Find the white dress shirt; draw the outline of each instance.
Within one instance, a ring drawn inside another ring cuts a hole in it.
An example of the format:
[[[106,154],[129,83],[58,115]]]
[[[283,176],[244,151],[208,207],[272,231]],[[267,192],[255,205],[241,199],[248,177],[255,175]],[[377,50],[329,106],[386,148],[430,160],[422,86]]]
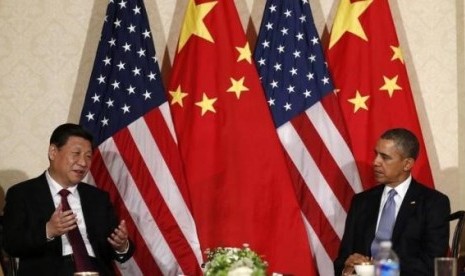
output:
[[[66,189],[71,193],[67,197],[71,210],[72,208],[73,213],[77,215],[77,224],[80,232],[84,241],[89,256],[95,257],[95,254],[89,241],[86,228],[85,221],[83,216],[80,198],[79,194],[77,190],[77,185]],[[57,193],[64,188],[56,182],[51,176],[47,169],[46,174],[47,180],[51,193],[54,203],[56,209],[61,202],[61,196]],[[70,244],[66,235],[61,235],[62,243],[63,256],[72,254],[72,248]]]
[[[388,198],[388,194],[390,190],[395,189],[396,193],[398,193],[394,196],[394,200],[396,204],[395,215],[396,218],[403,200],[404,199],[411,182],[412,178],[411,174],[407,179],[394,188],[388,187],[390,186],[385,185],[381,199],[376,228],[376,232],[378,228],[382,211],[386,202]]]

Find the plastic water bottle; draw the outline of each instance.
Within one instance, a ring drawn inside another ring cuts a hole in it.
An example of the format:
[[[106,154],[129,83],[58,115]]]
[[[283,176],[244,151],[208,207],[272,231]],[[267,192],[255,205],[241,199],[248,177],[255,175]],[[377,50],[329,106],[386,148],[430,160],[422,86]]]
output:
[[[379,250],[375,257],[374,261],[375,267],[375,276],[400,276],[400,266],[399,259],[396,253],[392,249],[392,245],[391,241],[382,241],[379,245]]]

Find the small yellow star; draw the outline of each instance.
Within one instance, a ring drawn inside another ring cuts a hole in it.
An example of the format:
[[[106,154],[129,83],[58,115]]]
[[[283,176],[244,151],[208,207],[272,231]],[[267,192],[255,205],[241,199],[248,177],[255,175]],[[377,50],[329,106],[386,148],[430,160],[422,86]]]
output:
[[[230,88],[228,88],[227,92],[234,92],[239,100],[240,97],[242,92],[247,91],[250,89],[245,86],[244,85],[244,81],[245,77],[240,78],[242,79],[237,80],[230,78],[232,84]]]
[[[175,91],[169,91],[170,95],[172,96],[171,105],[173,105],[177,103],[182,107],[183,107],[183,98],[187,96],[189,94],[182,92],[180,84]]]
[[[361,38],[366,41],[368,41],[368,39],[359,20],[359,18],[373,2],[373,0],[354,1],[348,0],[341,0],[340,4],[338,8],[334,23],[332,28],[329,47],[330,48],[335,45],[346,32],[349,32]]]
[[[214,41],[208,29],[203,21],[207,14],[211,11],[218,1],[204,3],[196,5],[194,0],[189,0],[189,1],[180,35],[178,47],[178,51],[179,53],[193,34],[208,41],[213,43]]]
[[[251,57],[252,55],[250,49],[249,44],[247,41],[244,47],[236,47],[236,48],[239,52],[240,55],[239,56],[237,60],[237,62],[241,61],[242,60],[247,60],[249,64],[250,62],[251,64]]]
[[[210,112],[216,113],[216,111],[213,105],[217,100],[217,98],[208,98],[208,97],[205,92],[203,95],[202,101],[194,103],[198,106],[201,107],[202,111],[201,115],[203,116],[207,111],[212,111]]]
[[[391,61],[393,61],[397,59],[399,59],[403,65],[404,63],[402,52],[400,48],[401,47],[390,46],[390,48],[391,48],[393,52],[393,57],[392,55]]]
[[[388,91],[390,97],[392,98],[392,94],[393,95],[395,90],[401,90],[403,89],[399,86],[397,84],[398,75],[396,75],[396,76],[391,79],[390,79],[385,76],[383,76],[383,77],[385,84],[379,89]]]
[[[360,92],[357,89],[355,98],[349,99],[347,100],[351,103],[354,104],[354,113],[355,113],[361,108],[367,110],[368,110],[368,108],[366,104],[366,102],[369,98],[371,96],[361,96]]]

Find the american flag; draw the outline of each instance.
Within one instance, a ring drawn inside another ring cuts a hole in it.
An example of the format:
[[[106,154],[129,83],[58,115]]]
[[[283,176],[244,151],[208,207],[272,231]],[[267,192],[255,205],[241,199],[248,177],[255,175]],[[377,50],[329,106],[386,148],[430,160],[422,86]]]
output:
[[[362,189],[355,162],[347,141],[344,123],[342,119],[330,75],[328,71],[319,37],[314,24],[310,6],[307,0],[268,0],[265,8],[254,56],[278,134],[289,158],[289,167],[292,172],[296,193],[306,225],[308,236],[320,275],[334,275],[332,260],[337,256],[337,252],[343,233],[346,214],[350,204],[351,196]]]
[[[166,99],[145,7],[142,0],[115,1],[110,0],[80,120],[81,124],[93,133],[96,148],[89,181],[109,192],[121,218],[126,220],[131,238],[137,248],[133,258],[119,268],[123,275],[158,275],[199,274],[202,257],[194,221],[190,212],[189,203],[181,162],[173,129],[170,112]]]

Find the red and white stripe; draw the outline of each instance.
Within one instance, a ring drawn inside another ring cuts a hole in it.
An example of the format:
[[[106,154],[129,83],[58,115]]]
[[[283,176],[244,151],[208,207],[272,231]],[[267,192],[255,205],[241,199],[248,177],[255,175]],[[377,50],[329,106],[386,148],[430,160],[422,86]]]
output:
[[[291,162],[289,163],[294,180],[295,186],[313,253],[315,257],[320,275],[334,275],[332,262],[337,255],[339,244],[343,234],[346,216],[353,194],[361,191],[362,187],[355,162],[349,146],[336,125],[321,102],[318,102],[297,117],[277,129],[278,134]]]
[[[94,159],[91,169],[92,178],[99,187],[109,192],[112,199],[119,212],[120,217],[125,219],[132,239],[135,243],[137,249],[132,259],[119,267],[122,275],[175,275],[184,274],[188,271],[198,271],[202,262],[202,255],[194,221],[179,185],[184,181],[180,160],[167,103],[158,108],[151,111],[114,135],[99,145],[94,155]]]

